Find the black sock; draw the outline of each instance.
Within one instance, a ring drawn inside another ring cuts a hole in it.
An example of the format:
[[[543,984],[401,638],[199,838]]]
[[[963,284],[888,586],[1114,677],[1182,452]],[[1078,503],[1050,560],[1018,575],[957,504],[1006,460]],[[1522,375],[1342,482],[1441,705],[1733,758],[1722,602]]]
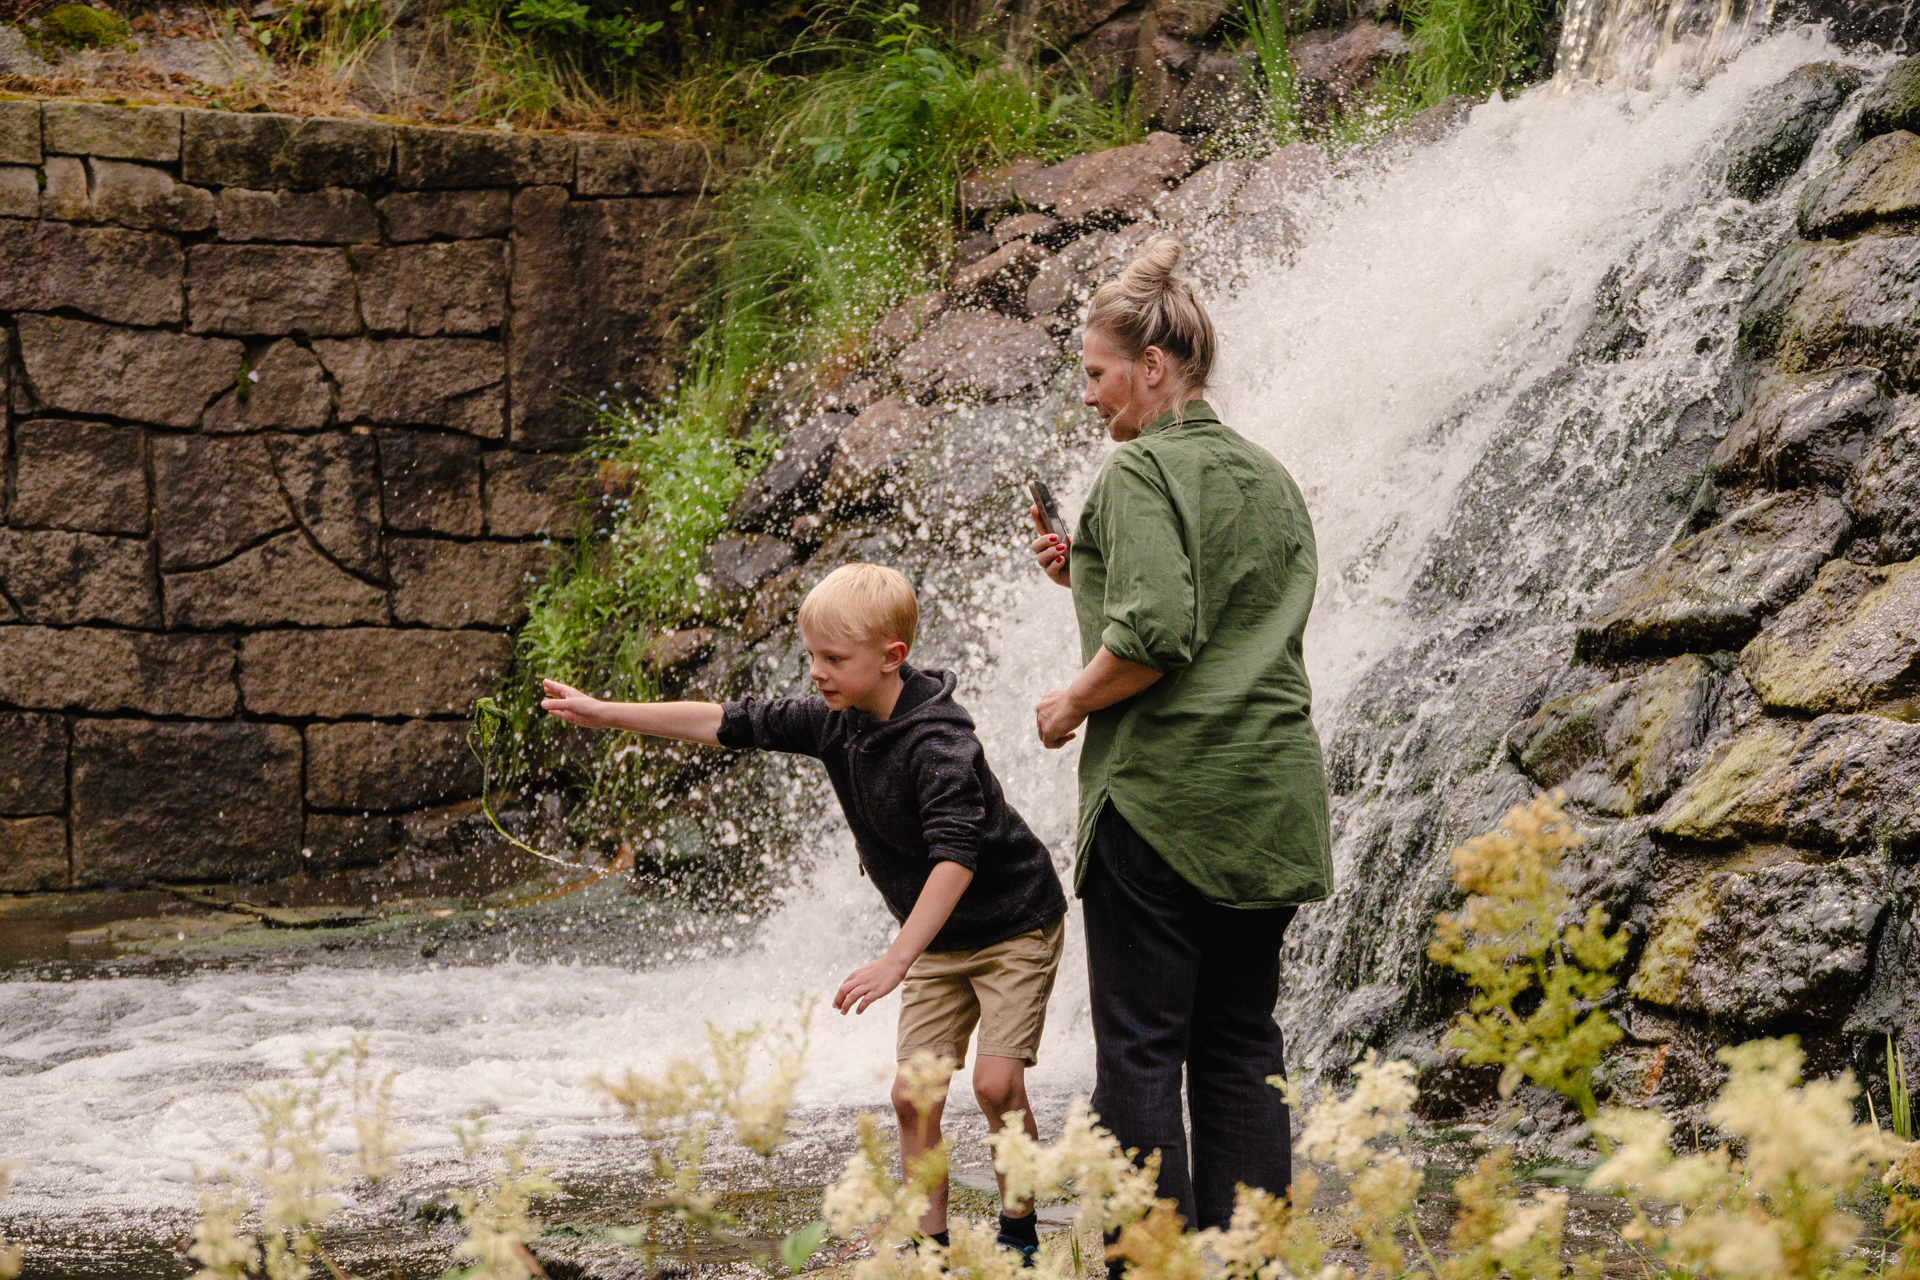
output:
[[[1037,1226],[1037,1215],[1032,1212],[1020,1217],[1013,1217],[1003,1212],[999,1215],[997,1243],[1024,1248],[1038,1247]]]
[[[937,1232],[923,1234],[925,1239],[944,1248],[950,1247],[950,1232],[944,1229]]]

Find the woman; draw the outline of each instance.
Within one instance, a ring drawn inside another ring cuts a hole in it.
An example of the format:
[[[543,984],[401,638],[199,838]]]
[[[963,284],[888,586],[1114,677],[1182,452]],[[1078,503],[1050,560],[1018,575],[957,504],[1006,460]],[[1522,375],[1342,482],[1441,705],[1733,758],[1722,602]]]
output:
[[[1179,266],[1181,246],[1162,237],[1095,294],[1085,329],[1086,404],[1097,410],[1118,447],[1094,484],[1070,544],[1047,532],[1036,508],[1034,551],[1048,577],[1073,591],[1085,666],[1069,687],[1046,694],[1036,709],[1040,738],[1057,749],[1087,725],[1079,763],[1080,829],[1074,887],[1083,900],[1098,1067],[1093,1106],[1123,1147],[1161,1152],[1159,1187],[1194,1228],[1227,1227],[1238,1182],[1283,1196],[1291,1181],[1289,1112],[1268,1077],[1284,1072],[1282,1035],[1275,1021],[1282,936],[1297,907],[1332,891],[1325,778],[1301,648],[1317,572],[1313,533],[1298,486],[1271,456],[1224,425],[1202,399],[1216,349],[1211,323]],[[1193,1128],[1191,1161],[1181,1112],[1183,1066]]]

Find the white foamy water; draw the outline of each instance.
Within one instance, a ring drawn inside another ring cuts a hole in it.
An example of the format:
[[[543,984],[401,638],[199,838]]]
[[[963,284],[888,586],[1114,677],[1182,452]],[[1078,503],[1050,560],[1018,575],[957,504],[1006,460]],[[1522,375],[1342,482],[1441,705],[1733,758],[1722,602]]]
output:
[[[1301,482],[1315,520],[1324,572],[1307,651],[1323,724],[1363,673],[1408,634],[1398,604],[1514,393],[1565,358],[1601,277],[1660,218],[1705,199],[1707,159],[1758,90],[1828,51],[1817,40],[1789,36],[1752,48],[1699,91],[1539,93],[1479,108],[1462,132],[1380,174],[1338,182],[1306,217],[1306,241],[1287,264],[1242,263],[1248,284],[1217,304],[1224,416],[1278,456]],[[376,1064],[396,1072],[396,1125],[411,1134],[408,1160],[425,1167],[452,1145],[447,1125],[478,1109],[500,1134],[528,1129],[553,1152],[626,1151],[630,1133],[588,1087],[592,1075],[654,1070],[699,1048],[708,1021],[727,1027],[781,1019],[797,991],[821,997],[803,1103],[827,1107],[884,1105],[897,996],[858,1019],[835,1016],[823,1003],[848,970],[878,954],[891,925],[867,883],[856,876],[843,828],[827,817],[814,877],[739,954],[633,972],[612,966],[503,964],[406,970],[321,964],[289,971],[214,970],[175,978],[0,982],[0,1155],[22,1162],[8,1216],[91,1217],[176,1212],[197,1201],[191,1176],[246,1148],[253,1126],[241,1090],[300,1075],[303,1051],[336,1047],[354,1028],[372,1033]],[[1032,738],[1033,700],[1070,676],[1078,653],[1067,594],[1034,576],[999,584],[988,631],[991,661],[968,672],[964,694],[1012,800],[1066,864],[1074,823],[1073,752],[1045,753]],[[1053,1100],[1090,1086],[1091,1050],[1077,922],[1033,1091]],[[1091,457],[1077,485],[1063,495],[1071,511],[1099,459]]]

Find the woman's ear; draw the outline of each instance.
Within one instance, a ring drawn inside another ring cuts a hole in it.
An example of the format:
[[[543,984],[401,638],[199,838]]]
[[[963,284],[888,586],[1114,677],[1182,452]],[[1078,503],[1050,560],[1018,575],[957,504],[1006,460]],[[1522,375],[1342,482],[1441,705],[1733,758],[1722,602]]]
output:
[[[1164,350],[1157,346],[1150,345],[1143,350],[1137,362],[1147,388],[1151,391],[1158,391],[1167,379],[1169,371],[1169,363]]]

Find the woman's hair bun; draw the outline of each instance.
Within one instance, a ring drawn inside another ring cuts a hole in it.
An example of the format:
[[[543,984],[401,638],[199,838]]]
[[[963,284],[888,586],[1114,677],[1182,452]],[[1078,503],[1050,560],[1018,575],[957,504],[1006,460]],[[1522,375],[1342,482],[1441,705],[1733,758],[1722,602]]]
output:
[[[1178,362],[1188,386],[1195,390],[1204,387],[1211,372],[1216,345],[1212,322],[1197,297],[1193,280],[1177,273],[1185,255],[1183,244],[1169,236],[1157,236],[1147,241],[1117,276],[1095,292],[1087,318],[1087,327],[1109,334],[1122,355],[1133,360],[1151,346],[1159,347]]]
[[[1129,287],[1129,291],[1163,290],[1172,286],[1178,278],[1175,274],[1184,257],[1184,248],[1179,241],[1167,236],[1160,236],[1149,240],[1123,270],[1122,279]]]

